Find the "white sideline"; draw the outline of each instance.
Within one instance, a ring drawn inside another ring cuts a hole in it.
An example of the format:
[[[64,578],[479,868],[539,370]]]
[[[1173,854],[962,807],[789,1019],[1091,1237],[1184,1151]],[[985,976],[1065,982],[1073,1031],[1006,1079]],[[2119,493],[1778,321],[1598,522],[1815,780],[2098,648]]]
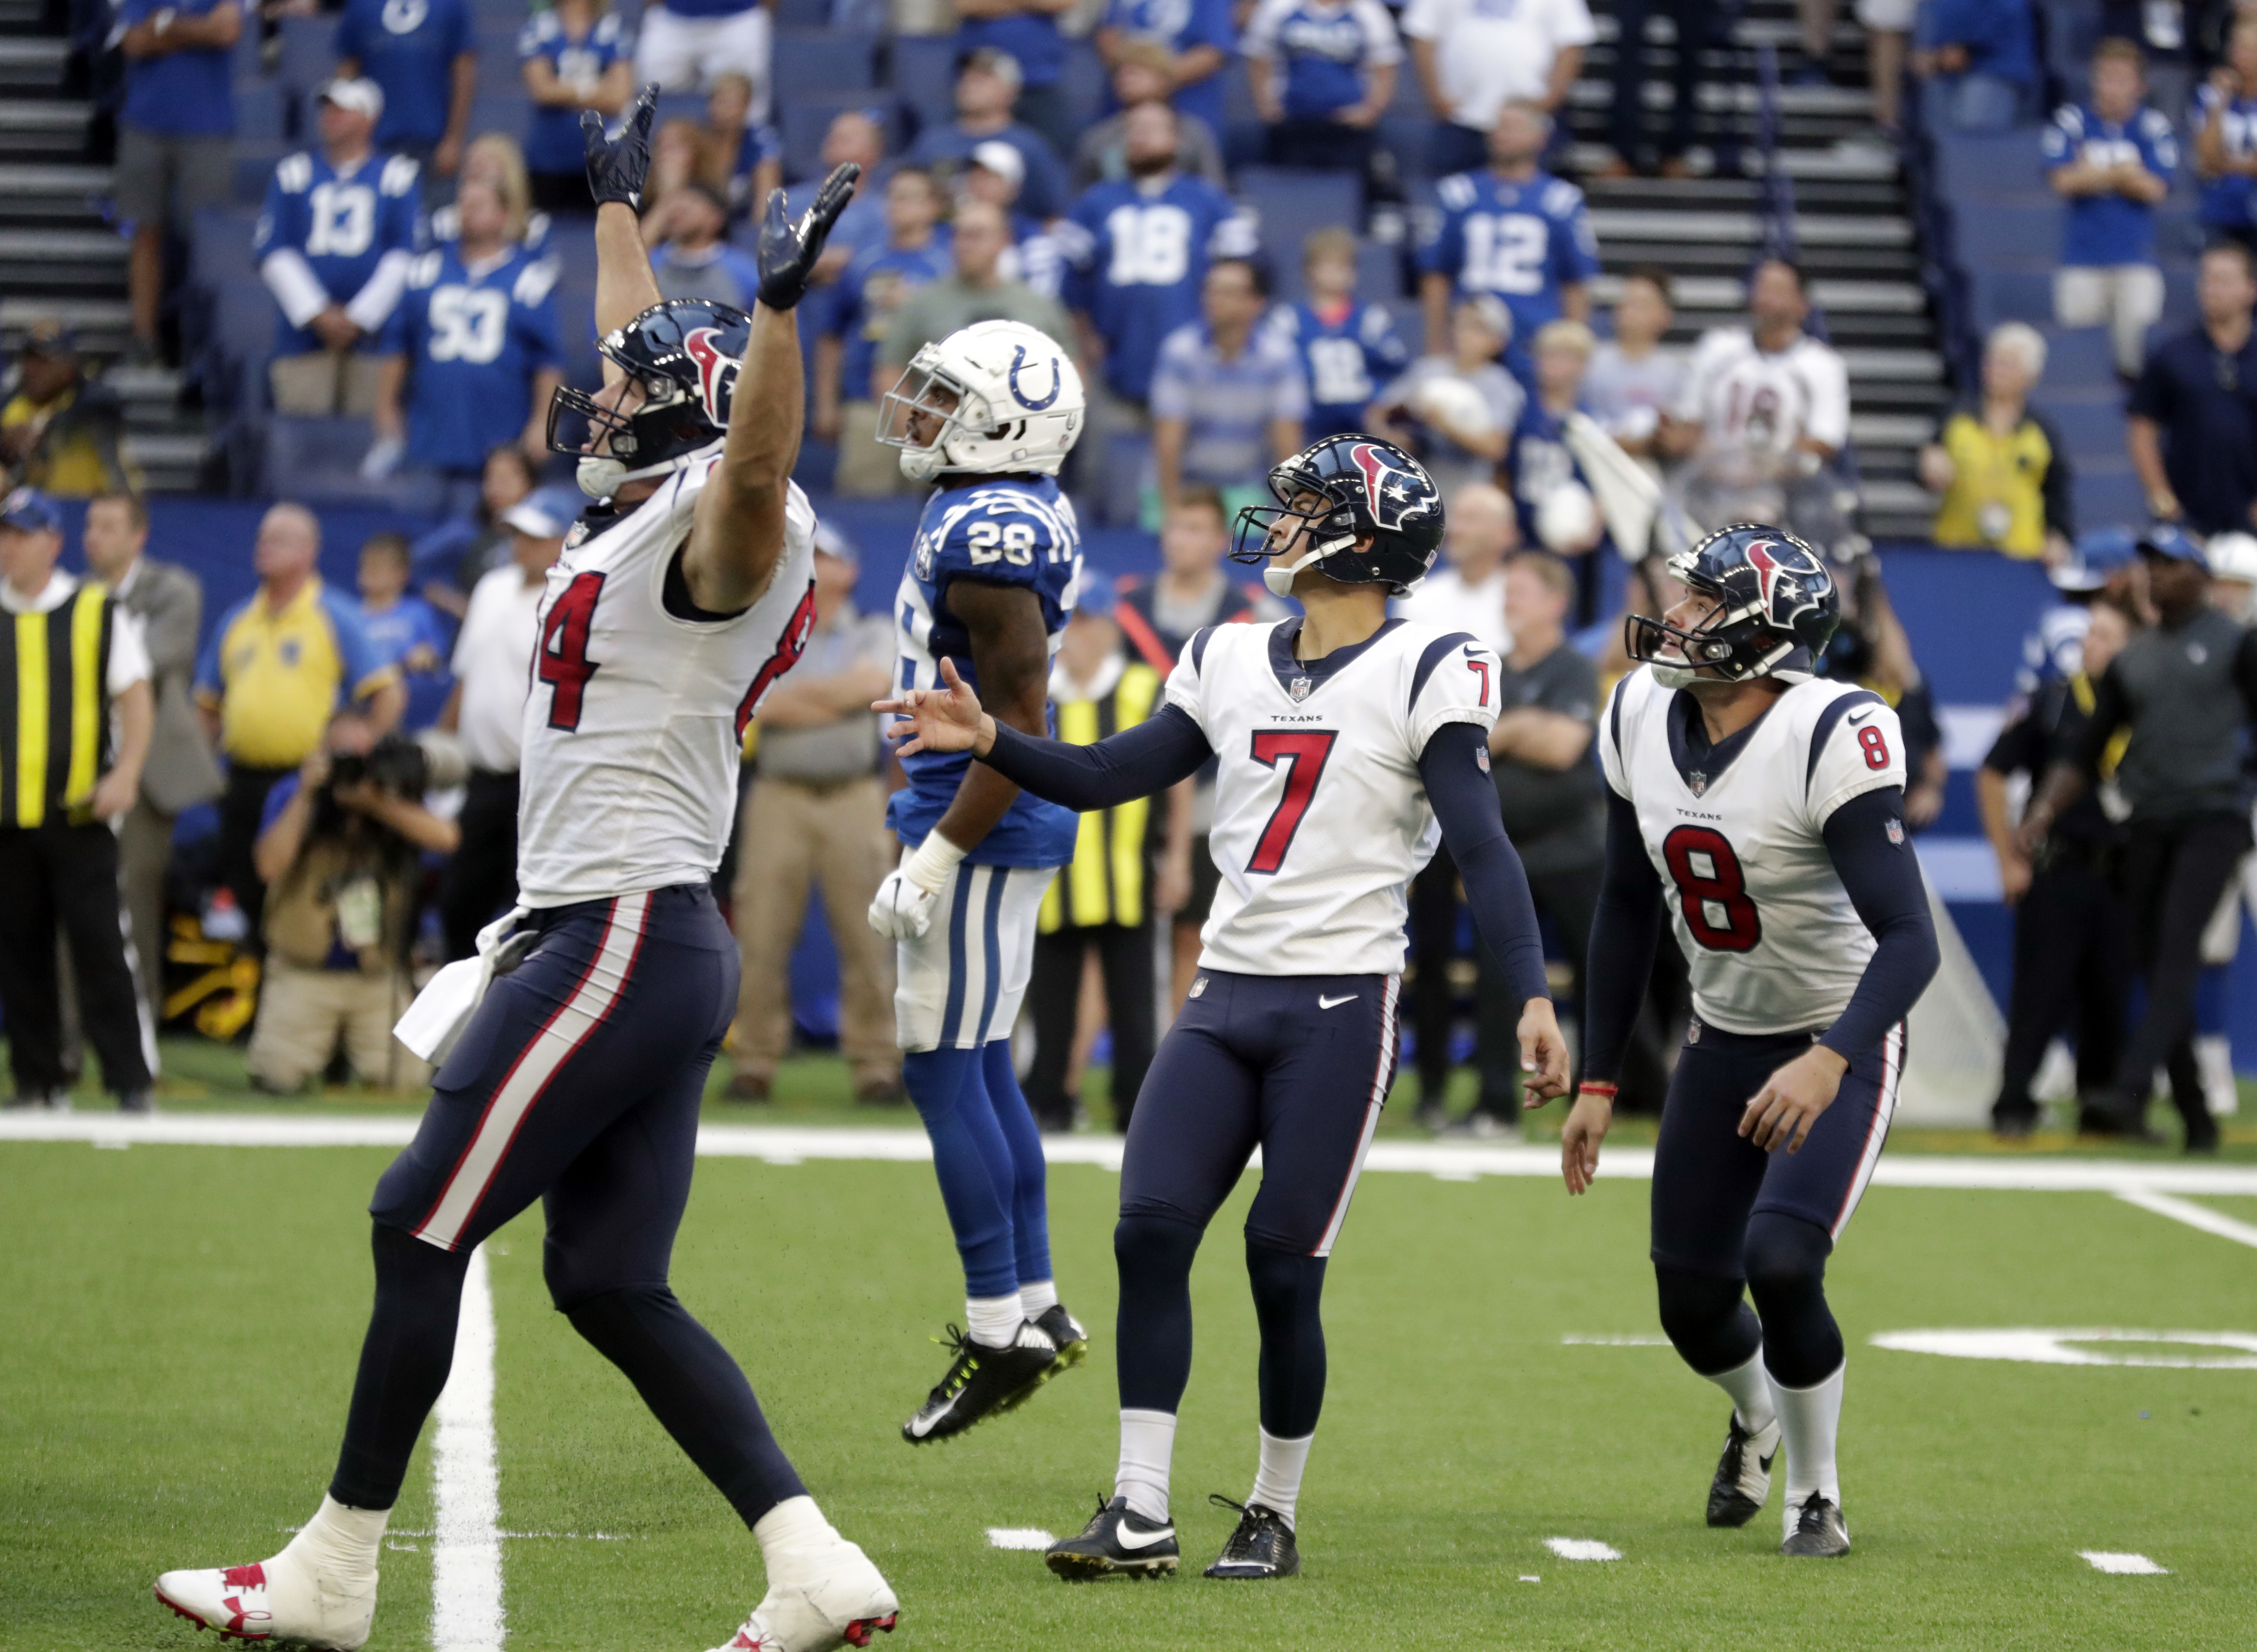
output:
[[[2150,1189],[2133,1188],[2117,1190],[2116,1197],[2140,1208],[2222,1238],[2257,1249],[2257,1227],[2211,1210]]]
[[[1877,1185],[1926,1189],[2193,1196],[2257,1196],[2257,1166],[1995,1155],[1884,1154],[1873,1179]],[[83,1141],[97,1146],[177,1145],[225,1147],[403,1147],[412,1139],[418,1121],[401,1116],[364,1118],[180,1112],[131,1118],[112,1113],[0,1113],[0,1141]],[[923,1130],[706,1124],[698,1133],[700,1156],[757,1158],[778,1165],[822,1160],[927,1162],[932,1153]],[[1553,1147],[1376,1140],[1365,1165],[1374,1172],[1423,1174],[1454,1181],[1487,1175],[1553,1178],[1559,1175],[1559,1154]],[[1043,1145],[1048,1161],[1119,1170],[1122,1146],[1118,1137],[1046,1136]],[[1601,1178],[1651,1180],[1652,1149],[1624,1147],[1604,1151]],[[2217,1224],[2244,1225],[2204,1210],[2200,1225],[2229,1238]]]
[[[495,1324],[485,1249],[473,1250],[464,1283],[456,1346],[449,1379],[436,1406],[433,1454],[435,1510],[433,1560],[431,1640],[435,1652],[499,1652],[505,1635],[494,1415]]]

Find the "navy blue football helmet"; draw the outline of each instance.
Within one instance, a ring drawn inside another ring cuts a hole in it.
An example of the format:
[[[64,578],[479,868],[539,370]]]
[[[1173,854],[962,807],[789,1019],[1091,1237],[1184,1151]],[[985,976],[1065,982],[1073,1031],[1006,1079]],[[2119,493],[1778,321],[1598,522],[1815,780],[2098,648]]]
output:
[[[1826,649],[1842,618],[1840,593],[1823,559],[1806,542],[1778,528],[1757,523],[1727,526],[1668,561],[1669,572],[1695,592],[1715,599],[1717,607],[1691,631],[1673,626],[1661,618],[1632,614],[1625,618],[1625,647],[1631,658],[1675,675],[1698,670],[1726,681],[1741,681],[1781,671],[1809,672]],[[1661,652],[1673,644],[1682,659]]]
[[[1277,505],[1244,507],[1236,519],[1231,557],[1244,564],[1271,563],[1274,532],[1299,533],[1306,551],[1291,565],[1265,567],[1264,582],[1278,596],[1290,595],[1294,575],[1316,565],[1327,576],[1348,583],[1381,583],[1398,596],[1427,574],[1443,540],[1445,514],[1440,490],[1419,462],[1394,443],[1365,434],[1341,434],[1317,441],[1270,471],[1266,483]],[[1323,502],[1318,507],[1297,511],[1293,501],[1312,493]]]
[[[598,351],[642,388],[643,399],[623,414],[609,405],[614,397],[561,385],[552,399],[547,430],[548,446],[581,460],[583,489],[600,497],[625,482],[677,470],[694,454],[725,435],[740,365],[750,342],[750,317],[731,306],[704,300],[676,299],[651,307],[598,342]],[[608,434],[608,453],[592,457],[584,444],[589,433]]]

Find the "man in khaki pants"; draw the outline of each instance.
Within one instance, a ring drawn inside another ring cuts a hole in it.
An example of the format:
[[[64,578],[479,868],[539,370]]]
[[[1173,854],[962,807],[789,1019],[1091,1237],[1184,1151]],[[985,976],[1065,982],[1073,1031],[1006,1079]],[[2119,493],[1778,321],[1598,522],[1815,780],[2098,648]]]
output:
[[[868,708],[890,683],[891,632],[885,616],[861,616],[851,599],[858,569],[853,547],[827,527],[817,527],[815,561],[816,627],[796,667],[774,689],[759,711],[755,778],[746,799],[737,839],[734,916],[743,966],[739,1007],[731,1041],[735,1063],[728,1094],[739,1100],[765,1100],[791,1034],[788,967],[805,917],[810,883],[820,886],[841,971],[839,1039],[860,1100],[887,1102],[900,1097],[900,1056],[894,1036],[890,947],[871,931],[863,916],[896,854],[884,825],[885,801],[877,717]]]

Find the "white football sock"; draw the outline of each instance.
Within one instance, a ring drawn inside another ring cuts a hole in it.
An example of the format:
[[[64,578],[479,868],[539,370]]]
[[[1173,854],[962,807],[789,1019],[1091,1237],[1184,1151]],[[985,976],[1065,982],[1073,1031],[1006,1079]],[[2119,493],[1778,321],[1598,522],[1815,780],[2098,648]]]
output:
[[[1707,1379],[1731,1396],[1740,1425],[1752,1434],[1759,1432],[1772,1422],[1776,1415],[1772,1394],[1772,1386],[1762,1363],[1760,1346],[1743,1366],[1718,1373],[1704,1373]]]
[[[1030,1283],[1022,1281],[1019,1293],[1025,1317],[1037,1320],[1058,1303],[1058,1294],[1053,1279],[1045,1279]]]
[[[373,1581],[377,1576],[381,1543],[391,1511],[362,1509],[345,1506],[325,1494],[318,1511],[285,1549],[284,1556],[308,1564],[322,1575],[350,1582]]]
[[[819,1555],[840,1540],[810,1495],[802,1494],[779,1502],[756,1522],[752,1530],[761,1550],[770,1587],[794,1573],[796,1562],[802,1570],[810,1555]]]
[[[1170,1475],[1176,1415],[1150,1409],[1123,1408],[1121,1412],[1121,1449],[1114,1494],[1126,1499],[1131,1510],[1148,1521],[1164,1523],[1169,1520]]]
[[[1258,1429],[1260,1445],[1257,1472],[1248,1502],[1267,1507],[1277,1514],[1290,1528],[1293,1524],[1298,1496],[1313,1435],[1286,1440]]]
[[[1015,1291],[1007,1295],[987,1298],[968,1297],[966,1301],[966,1319],[969,1334],[973,1341],[994,1349],[1010,1346],[1026,1317],[1020,1292]]]
[[[1800,1505],[1815,1491],[1839,1507],[1841,1500],[1836,1459],[1836,1445],[1846,1362],[1822,1381],[1810,1388],[1794,1389],[1772,1381],[1773,1394],[1783,1434],[1787,1462],[1785,1532],[1792,1536]]]

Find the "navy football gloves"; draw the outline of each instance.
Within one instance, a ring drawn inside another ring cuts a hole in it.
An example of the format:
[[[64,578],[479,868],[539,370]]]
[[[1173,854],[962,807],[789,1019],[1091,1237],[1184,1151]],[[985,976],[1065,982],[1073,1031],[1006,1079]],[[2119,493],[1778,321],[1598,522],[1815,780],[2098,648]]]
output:
[[[616,140],[606,136],[604,117],[597,109],[584,109],[581,117],[588,180],[596,205],[619,201],[639,212],[642,192],[650,165],[650,136],[658,88],[655,84],[644,88],[633,106]]]
[[[836,167],[820,187],[810,208],[796,222],[786,219],[784,193],[780,189],[770,192],[757,245],[760,303],[774,311],[788,311],[799,303],[833,225],[853,197],[861,168],[851,161]]]

